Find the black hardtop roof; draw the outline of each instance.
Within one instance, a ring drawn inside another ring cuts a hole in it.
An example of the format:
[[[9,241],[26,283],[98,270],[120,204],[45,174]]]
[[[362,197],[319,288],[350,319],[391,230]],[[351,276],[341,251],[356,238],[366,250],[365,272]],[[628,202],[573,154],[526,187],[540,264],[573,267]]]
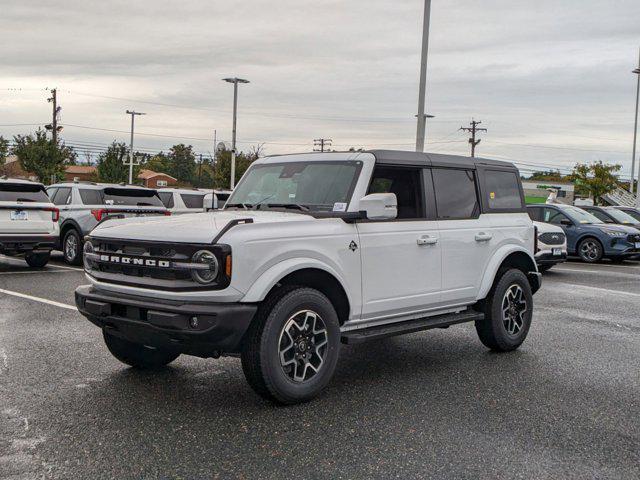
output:
[[[437,166],[444,167],[475,168],[477,165],[503,168],[516,169],[515,165],[509,162],[473,157],[444,154],[394,150],[367,150],[366,152],[373,154],[376,159],[376,163],[397,165],[416,166]]]

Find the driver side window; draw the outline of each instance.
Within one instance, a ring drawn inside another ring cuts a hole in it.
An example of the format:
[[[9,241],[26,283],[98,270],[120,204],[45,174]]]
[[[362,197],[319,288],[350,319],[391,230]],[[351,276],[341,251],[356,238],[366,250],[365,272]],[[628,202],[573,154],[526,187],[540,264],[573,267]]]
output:
[[[561,225],[562,220],[569,220],[569,218],[565,215],[559,211],[555,210],[556,209],[544,208],[543,222],[549,223],[557,225]]]

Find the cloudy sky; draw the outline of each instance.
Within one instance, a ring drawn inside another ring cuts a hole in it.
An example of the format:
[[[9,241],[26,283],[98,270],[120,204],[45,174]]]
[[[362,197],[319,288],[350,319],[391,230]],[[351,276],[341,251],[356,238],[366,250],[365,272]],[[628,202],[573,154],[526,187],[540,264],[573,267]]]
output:
[[[263,142],[266,154],[311,150],[314,137],[332,138],[335,149],[354,147],[411,149],[414,144],[423,0],[255,0],[236,2],[205,0],[108,0],[62,0],[58,2],[35,0],[3,0],[0,17],[1,68],[0,79],[0,136],[26,133],[51,120],[46,88],[57,87],[66,143],[96,154],[114,139],[128,141],[129,117],[123,112],[128,108],[148,113],[137,120],[136,146],[151,152],[165,150],[174,143],[186,142],[205,155],[212,151],[214,129],[221,140],[231,140],[232,86],[221,81],[224,76],[241,76],[252,82],[240,87],[238,137],[240,149]],[[457,129],[475,117],[488,129],[477,152],[486,157],[517,160],[523,170],[539,166],[567,169],[577,161],[603,160],[624,164],[627,177],[630,168],[636,81],[631,71],[637,65],[640,42],[640,0],[536,0],[433,0],[427,88],[427,111],[436,116],[427,127],[427,151],[468,153],[467,137]]]

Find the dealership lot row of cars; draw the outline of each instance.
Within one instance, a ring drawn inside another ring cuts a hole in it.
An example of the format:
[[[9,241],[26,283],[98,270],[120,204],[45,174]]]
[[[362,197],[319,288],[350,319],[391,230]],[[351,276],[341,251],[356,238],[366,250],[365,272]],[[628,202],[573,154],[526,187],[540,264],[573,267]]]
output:
[[[156,190],[134,186],[73,182],[56,184],[46,188],[41,184],[24,180],[0,179],[0,251],[7,255],[22,256],[31,267],[43,267],[48,261],[52,249],[63,251],[65,263],[79,266],[82,262],[83,238],[99,223],[109,219],[153,215],[172,215],[213,210],[223,206],[231,192],[191,189],[165,188]],[[568,256],[575,256],[588,263],[598,262],[604,258],[617,262],[640,256],[640,211],[626,206],[604,207],[593,206],[577,207],[560,204],[528,205],[529,214],[538,230],[536,258],[540,272],[566,260]]]

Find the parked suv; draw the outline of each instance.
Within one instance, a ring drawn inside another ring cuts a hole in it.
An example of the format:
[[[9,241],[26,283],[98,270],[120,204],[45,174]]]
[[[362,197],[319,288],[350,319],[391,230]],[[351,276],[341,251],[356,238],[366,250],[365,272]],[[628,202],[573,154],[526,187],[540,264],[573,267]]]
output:
[[[134,367],[149,368],[168,364],[182,354],[210,357],[239,354],[247,381],[258,394],[282,404],[310,400],[326,386],[334,372],[341,342],[349,344],[472,321],[483,344],[496,351],[516,350],[526,338],[532,319],[534,294],[541,282],[534,258],[535,229],[526,212],[518,170],[510,163],[454,156],[392,151],[365,152],[286,155],[259,159],[246,172],[222,210],[163,218],[128,219],[97,225],[85,244],[85,269],[91,284],[79,287],[75,293],[78,310],[102,330],[107,349],[119,360]]]
[[[535,221],[534,224],[537,229],[537,246],[535,256],[539,271],[544,272],[548,270],[557,264],[567,261],[567,245],[566,236],[561,228],[555,225],[549,223],[539,222]]]
[[[614,207],[587,206],[582,207],[582,209],[590,213],[605,223],[612,224],[619,224],[634,227],[637,229],[640,227],[640,220],[635,219],[634,217],[627,213]]]
[[[598,262],[603,258],[608,258],[614,261],[620,261],[640,253],[640,233],[637,229],[622,225],[606,224],[590,213],[580,208],[574,206],[557,204],[536,204],[528,206],[530,216],[533,220],[557,225],[561,227],[567,236],[567,249],[569,255],[577,255],[584,261],[590,263]]]
[[[59,212],[50,201],[42,184],[24,180],[0,178],[0,253],[11,256],[16,255],[23,255],[28,265],[32,267],[44,267],[49,260],[51,251],[58,241],[59,231],[58,222]]]
[[[202,212],[204,208],[204,199],[208,192],[203,190],[184,188],[162,188],[158,190],[158,194],[164,205],[173,215],[187,213],[193,213]]]
[[[104,221],[119,218],[165,215],[171,214],[162,203],[155,190],[129,185],[70,182],[54,184],[46,189],[53,203],[60,209],[60,242],[57,248],[61,249],[66,262],[73,265],[78,265],[82,263],[82,257],[83,239],[95,226]]]

